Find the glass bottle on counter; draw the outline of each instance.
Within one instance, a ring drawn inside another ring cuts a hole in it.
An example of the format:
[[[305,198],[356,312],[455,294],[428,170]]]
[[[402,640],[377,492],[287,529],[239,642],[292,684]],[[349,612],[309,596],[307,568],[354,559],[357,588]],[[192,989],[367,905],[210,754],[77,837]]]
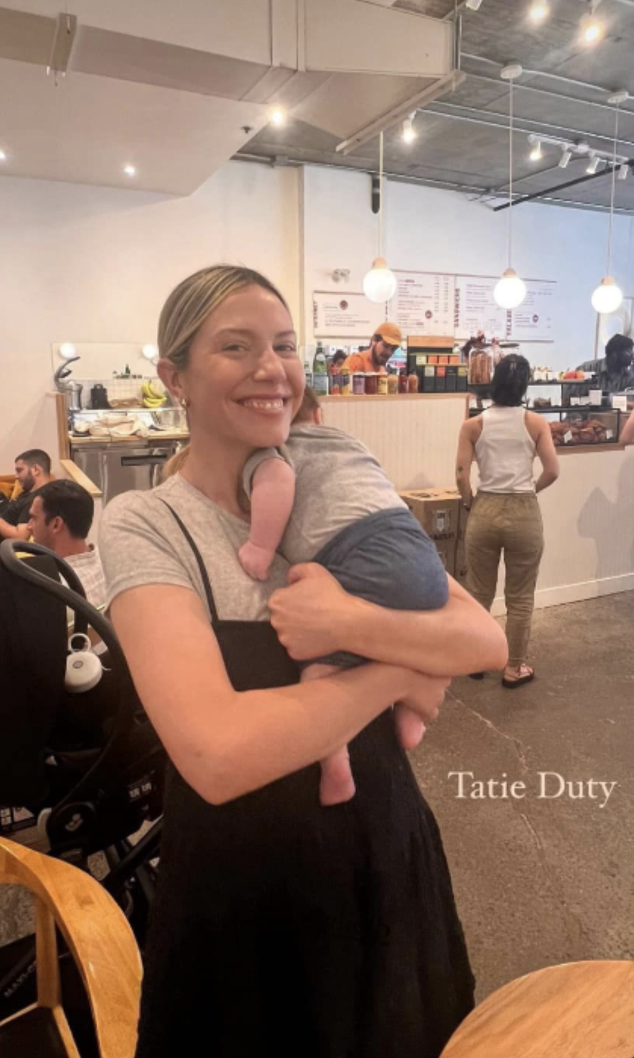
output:
[[[398,378],[398,374],[392,371],[387,377],[387,389],[388,395],[393,395],[398,393],[398,386],[399,382]]]
[[[352,375],[352,393],[355,395],[363,395],[365,392],[365,384],[364,373],[357,372]]]
[[[407,378],[407,392],[410,394],[414,393],[418,393],[419,388],[419,384],[418,375],[412,372]]]
[[[408,392],[408,385],[407,376],[404,368],[399,371],[398,380],[398,393],[402,394]]]
[[[318,342],[315,355],[313,361],[312,374],[313,372],[313,388],[316,394],[321,395],[327,395],[329,391],[328,381],[327,358],[321,342]]]

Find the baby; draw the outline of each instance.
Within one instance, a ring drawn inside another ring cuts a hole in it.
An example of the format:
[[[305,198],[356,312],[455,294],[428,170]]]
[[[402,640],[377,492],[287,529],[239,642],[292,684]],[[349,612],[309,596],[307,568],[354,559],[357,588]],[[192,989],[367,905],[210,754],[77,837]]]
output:
[[[325,567],[348,592],[386,608],[417,611],[440,609],[448,600],[448,579],[434,545],[395,490],[377,461],[362,444],[340,430],[321,425],[321,410],[313,393],[308,389],[285,446],[280,449],[259,449],[248,459],[243,472],[243,486],[251,505],[250,539],[237,553],[242,566],[253,579],[266,580],[275,554],[278,550],[291,565],[314,561]],[[320,802],[329,806],[350,800],[356,793],[346,746],[321,762]],[[302,680],[321,678],[338,669],[359,665],[365,660],[342,651],[304,664]],[[417,715],[403,706],[396,706],[395,716],[401,744],[409,750],[419,743],[425,728]]]

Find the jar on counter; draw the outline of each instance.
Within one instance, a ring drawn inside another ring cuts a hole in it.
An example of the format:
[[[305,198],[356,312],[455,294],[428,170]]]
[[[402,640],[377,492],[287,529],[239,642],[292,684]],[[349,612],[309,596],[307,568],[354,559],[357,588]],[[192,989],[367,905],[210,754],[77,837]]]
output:
[[[398,381],[398,391],[400,394],[408,392],[408,386],[407,377],[404,370],[399,372]]]
[[[473,385],[480,384],[488,385],[491,381],[494,369],[493,360],[490,350],[475,345],[469,353],[469,383]]]
[[[339,376],[340,380],[340,394],[345,396],[350,395],[351,391],[351,377],[348,371],[341,371]]]
[[[352,393],[355,395],[363,395],[365,392],[365,377],[363,373],[354,373],[352,377]]]
[[[394,373],[387,375],[387,391],[389,395],[393,395],[398,393],[399,383],[398,375]]]
[[[365,373],[364,378],[365,395],[376,395],[378,390],[378,377],[377,373],[369,372],[370,373]]]
[[[388,375],[378,375],[377,382],[377,395],[387,395],[388,391]]]
[[[417,374],[413,373],[407,377],[407,392],[411,394],[414,393],[418,393],[419,386],[419,382]]]

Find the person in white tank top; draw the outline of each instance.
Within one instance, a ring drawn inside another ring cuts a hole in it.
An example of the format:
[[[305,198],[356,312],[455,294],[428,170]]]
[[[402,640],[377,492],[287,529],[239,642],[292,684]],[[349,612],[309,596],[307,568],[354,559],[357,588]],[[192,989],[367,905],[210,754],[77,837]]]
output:
[[[530,366],[524,357],[512,353],[497,364],[491,388],[493,405],[482,414],[463,423],[459,441],[456,468],[456,480],[465,508],[471,511],[466,532],[467,589],[489,611],[495,597],[500,559],[503,554],[505,567],[506,630],[509,655],[502,682],[504,687],[514,689],[532,680],[535,672],[527,663],[535,590],[543,548],[543,526],[536,494],[554,483],[559,473],[558,459],[548,423],[540,415],[526,410],[524,402],[530,378]],[[474,499],[471,486],[471,468],[475,461],[479,468],[479,487]],[[543,470],[535,482],[533,471],[536,457]]]

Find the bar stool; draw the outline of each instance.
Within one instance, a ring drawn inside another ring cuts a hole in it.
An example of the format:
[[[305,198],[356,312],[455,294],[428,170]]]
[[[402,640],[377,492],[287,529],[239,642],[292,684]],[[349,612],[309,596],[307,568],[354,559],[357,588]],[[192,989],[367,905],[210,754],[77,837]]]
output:
[[[512,981],[492,994],[469,1015],[454,1034],[440,1058],[634,1058],[634,961],[586,961],[548,967]]]

